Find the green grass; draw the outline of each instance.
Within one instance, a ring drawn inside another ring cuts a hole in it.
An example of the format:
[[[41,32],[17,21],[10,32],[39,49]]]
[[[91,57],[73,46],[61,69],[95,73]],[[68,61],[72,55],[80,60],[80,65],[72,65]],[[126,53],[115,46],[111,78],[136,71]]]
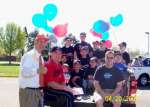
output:
[[[11,66],[10,64],[9,66],[8,62],[0,62],[0,77],[18,77],[19,71],[19,62],[12,62]]]

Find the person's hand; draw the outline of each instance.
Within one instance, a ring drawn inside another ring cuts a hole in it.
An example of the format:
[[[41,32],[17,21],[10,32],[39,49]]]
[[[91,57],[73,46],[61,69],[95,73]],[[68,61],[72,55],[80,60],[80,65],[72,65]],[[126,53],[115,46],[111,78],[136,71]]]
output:
[[[71,89],[73,88],[67,87],[67,90],[65,90],[71,93],[74,95],[76,94],[75,90]]]
[[[93,80],[94,79],[92,75],[89,75],[88,78],[89,80]]]
[[[42,62],[42,56],[39,56],[39,66],[38,73],[41,74],[46,74],[47,70],[46,66],[45,68]]]

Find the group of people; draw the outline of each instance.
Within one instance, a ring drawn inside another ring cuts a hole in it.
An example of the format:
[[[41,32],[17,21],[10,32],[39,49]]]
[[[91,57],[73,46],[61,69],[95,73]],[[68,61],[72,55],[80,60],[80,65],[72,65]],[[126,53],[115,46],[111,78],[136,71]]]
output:
[[[37,35],[34,42],[34,48],[28,52],[24,54],[21,60],[20,66],[19,87],[19,97],[20,107],[40,107],[44,106],[41,100],[44,92],[44,99],[49,99],[53,97],[62,98],[64,100],[59,102],[58,106],[62,107],[75,107],[74,101],[76,92],[72,87],[78,87],[82,88],[85,94],[92,94],[97,107],[103,107],[103,103],[106,96],[116,96],[121,94],[120,92],[122,88],[123,82],[125,79],[123,74],[127,71],[128,64],[130,63],[130,57],[126,49],[127,44],[124,42],[120,43],[119,46],[120,50],[116,51],[109,49],[107,49],[105,45],[105,41],[94,41],[92,47],[86,40],[86,33],[82,32],[80,35],[80,42],[73,46],[72,38],[66,37],[65,42],[63,47],[56,47],[58,46],[52,47],[49,55],[49,59],[45,62],[41,54],[48,41],[47,37],[43,35]],[[114,107],[120,107],[121,103],[120,101],[113,100]]]
[[[131,64],[132,67],[143,67],[144,65],[143,61],[144,61],[142,57],[143,56],[139,56],[139,57],[133,59],[133,60]]]

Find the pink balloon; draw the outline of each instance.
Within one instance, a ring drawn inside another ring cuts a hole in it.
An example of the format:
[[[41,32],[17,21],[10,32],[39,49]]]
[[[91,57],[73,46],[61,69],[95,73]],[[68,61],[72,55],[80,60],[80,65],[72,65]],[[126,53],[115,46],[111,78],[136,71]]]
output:
[[[102,34],[96,32],[92,29],[90,29],[90,33],[91,32],[93,36],[97,37],[102,38]]]
[[[105,42],[106,48],[111,48],[112,46],[112,42],[110,40],[106,40]]]
[[[67,28],[68,24],[62,24],[64,25],[60,24],[58,25],[56,25],[53,30],[54,34],[58,37],[62,37],[66,35],[67,33]]]

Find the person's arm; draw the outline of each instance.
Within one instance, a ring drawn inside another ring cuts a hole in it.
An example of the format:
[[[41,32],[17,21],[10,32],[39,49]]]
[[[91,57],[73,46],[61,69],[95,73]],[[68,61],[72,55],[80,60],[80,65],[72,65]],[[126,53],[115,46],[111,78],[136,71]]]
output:
[[[70,88],[61,83],[53,82],[49,82],[48,85],[48,87],[59,90],[62,90],[67,91],[73,93],[73,90]]]
[[[77,79],[81,79],[80,78],[79,76],[76,76],[72,78],[71,81],[75,87],[79,87],[79,86],[76,82]]]
[[[117,83],[117,87],[116,88],[111,95],[114,96],[115,96],[121,91],[122,87],[122,81],[121,81]]]
[[[44,61],[42,57],[43,56],[39,56],[39,66],[38,73],[41,74],[46,74],[47,70],[47,69],[44,65]]]
[[[89,47],[89,56],[92,57],[93,55],[93,49],[91,45],[89,44],[88,43]]]
[[[76,51],[74,51],[74,60],[77,60],[78,59]]]

